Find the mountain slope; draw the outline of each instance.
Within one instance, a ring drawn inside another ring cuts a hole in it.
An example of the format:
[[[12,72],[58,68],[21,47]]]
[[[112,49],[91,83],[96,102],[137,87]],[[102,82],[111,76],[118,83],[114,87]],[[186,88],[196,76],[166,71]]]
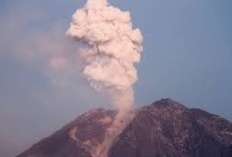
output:
[[[232,157],[232,124],[228,121],[218,116],[206,112],[199,109],[189,109],[174,101],[169,99],[164,99],[151,104],[153,105],[146,106],[135,111],[135,116],[133,119],[118,137],[116,138],[111,147],[108,154],[109,157]],[[84,114],[58,131],[34,145],[31,148],[16,157],[89,157],[95,153],[103,141],[106,130],[110,127],[115,116],[115,111],[109,111],[102,109],[94,109]]]

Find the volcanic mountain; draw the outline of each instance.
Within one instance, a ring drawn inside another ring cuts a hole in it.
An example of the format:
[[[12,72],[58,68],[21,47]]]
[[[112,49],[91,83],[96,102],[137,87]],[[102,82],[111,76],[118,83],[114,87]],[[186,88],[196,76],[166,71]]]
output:
[[[170,99],[163,99],[148,106],[143,107],[130,113],[133,117],[127,126],[117,137],[112,144],[108,152],[108,157],[232,157],[232,123],[221,117],[199,109],[189,109],[182,105]],[[82,115],[53,134],[37,143],[17,157],[94,157],[90,154],[94,154],[104,140],[104,136],[107,130],[111,125],[116,113],[115,111],[100,109],[94,109]]]

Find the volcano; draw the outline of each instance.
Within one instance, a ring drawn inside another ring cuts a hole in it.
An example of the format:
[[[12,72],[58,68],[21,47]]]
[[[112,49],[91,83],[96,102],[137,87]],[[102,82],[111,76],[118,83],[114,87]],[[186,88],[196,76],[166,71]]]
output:
[[[217,115],[215,115],[199,109],[190,109],[177,102],[170,99],[163,99],[150,105],[135,110],[130,113],[134,117],[127,126],[117,137],[112,144],[108,152],[108,157],[232,157],[232,123],[229,121]],[[50,136],[33,145],[33,146],[16,157],[92,157],[104,140],[104,136],[108,128],[111,126],[117,111],[101,109],[93,109],[80,116]]]

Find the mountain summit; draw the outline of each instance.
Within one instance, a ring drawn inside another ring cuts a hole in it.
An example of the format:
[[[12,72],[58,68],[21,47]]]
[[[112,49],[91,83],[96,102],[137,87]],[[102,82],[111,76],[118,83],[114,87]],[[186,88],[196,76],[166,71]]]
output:
[[[114,141],[108,153],[108,157],[232,157],[232,123],[221,117],[199,109],[189,109],[182,105],[170,99],[163,99],[148,106],[143,107],[130,113],[135,116],[123,131],[118,136]],[[115,111],[100,109],[94,109],[85,113],[50,136],[37,143],[17,157],[92,157],[97,148],[102,144],[107,129],[111,126],[116,113]]]

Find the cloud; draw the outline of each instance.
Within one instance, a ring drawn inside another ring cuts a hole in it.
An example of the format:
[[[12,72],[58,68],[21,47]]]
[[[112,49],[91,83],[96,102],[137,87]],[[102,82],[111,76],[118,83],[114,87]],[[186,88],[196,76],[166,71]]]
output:
[[[14,10],[11,10],[15,4],[11,4],[5,13],[0,16],[0,24],[1,22],[0,31],[1,36],[0,43],[0,57],[8,56],[9,57],[18,60],[23,64],[43,69],[46,74],[50,77],[52,82],[54,82],[59,85],[69,82],[71,78],[74,74],[78,76],[79,65],[72,65],[77,63],[75,60],[79,60],[79,56],[75,53],[75,45],[69,41],[65,34],[67,24],[63,21],[47,21],[47,24],[42,23],[47,20],[45,13],[41,13],[41,10],[37,10],[36,7],[27,4],[21,5]]]

